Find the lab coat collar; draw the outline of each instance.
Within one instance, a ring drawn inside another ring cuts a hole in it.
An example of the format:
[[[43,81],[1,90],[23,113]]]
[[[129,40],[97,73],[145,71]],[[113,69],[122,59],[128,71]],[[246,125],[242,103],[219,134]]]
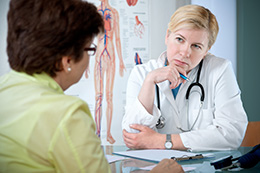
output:
[[[162,52],[157,60],[157,62],[159,65],[159,67],[165,66],[164,65],[167,55],[167,52],[165,51],[163,52]]]

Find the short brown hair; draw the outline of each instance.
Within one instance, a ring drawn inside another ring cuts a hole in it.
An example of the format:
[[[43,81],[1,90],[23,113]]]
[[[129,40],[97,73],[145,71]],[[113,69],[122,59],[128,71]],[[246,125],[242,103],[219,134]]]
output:
[[[61,71],[61,60],[62,56],[71,56],[76,63],[83,58],[83,50],[86,43],[91,41],[95,35],[105,30],[104,29],[102,16],[98,12],[96,7],[92,4],[78,0],[11,0],[8,15],[8,26],[7,51],[9,63],[12,69],[29,74],[45,72],[53,77],[56,76],[56,72]]]
[[[214,43],[216,39],[219,29],[218,23],[214,14],[213,14],[206,8],[202,6],[196,5],[188,5],[178,8],[172,16],[170,21],[168,25],[168,28],[170,32],[175,32],[180,29],[186,28],[197,29],[205,29],[208,33],[209,40],[208,47],[211,48],[211,47]]]

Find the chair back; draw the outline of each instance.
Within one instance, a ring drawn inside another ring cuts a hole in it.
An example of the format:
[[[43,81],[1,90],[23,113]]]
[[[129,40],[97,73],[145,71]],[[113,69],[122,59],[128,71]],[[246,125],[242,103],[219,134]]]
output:
[[[252,147],[258,144],[260,144],[260,121],[250,121],[252,122],[248,122],[248,124],[245,136],[241,144],[242,147]]]

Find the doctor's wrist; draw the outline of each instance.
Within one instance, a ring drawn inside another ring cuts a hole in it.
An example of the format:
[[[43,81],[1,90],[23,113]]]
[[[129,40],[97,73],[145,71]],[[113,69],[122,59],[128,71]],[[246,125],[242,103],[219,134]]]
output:
[[[144,82],[145,83],[151,85],[149,84],[153,85],[157,84],[156,83],[152,73],[151,72],[149,73],[148,74],[145,79]]]
[[[171,137],[172,135],[173,148],[171,149],[182,150],[187,150],[187,149],[184,145],[179,134],[172,134]]]
[[[163,134],[157,133],[157,137],[154,136],[153,143],[154,143],[152,148],[150,149],[165,149],[164,143],[165,145],[165,141],[166,137],[165,139],[165,134]]]

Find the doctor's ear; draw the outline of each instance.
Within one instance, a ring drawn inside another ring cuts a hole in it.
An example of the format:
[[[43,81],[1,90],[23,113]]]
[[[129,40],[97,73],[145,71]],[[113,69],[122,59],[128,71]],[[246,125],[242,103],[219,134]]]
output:
[[[167,41],[169,36],[171,33],[172,32],[168,29],[167,28],[165,39],[165,43],[167,46]]]
[[[166,32],[166,37],[169,37],[172,32],[171,32],[168,28]]]

